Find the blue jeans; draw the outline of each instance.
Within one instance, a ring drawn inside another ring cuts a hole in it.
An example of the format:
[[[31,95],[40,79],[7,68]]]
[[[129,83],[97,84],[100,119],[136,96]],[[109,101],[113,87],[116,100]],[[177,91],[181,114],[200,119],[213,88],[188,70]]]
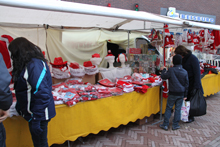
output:
[[[40,126],[43,131],[41,134],[37,135],[35,135],[32,131],[31,125],[32,121],[30,122],[29,123],[29,128],[32,138],[32,142],[33,140],[34,147],[48,147],[47,136],[47,128],[49,120],[43,120],[45,121],[41,121]]]
[[[166,109],[164,116],[164,120],[163,125],[165,126],[169,126],[169,120],[171,116],[171,111],[175,103],[175,109],[173,122],[172,126],[175,127],[179,126],[178,124],[180,120],[181,114],[181,109],[183,101],[183,96],[181,96],[169,95],[168,98],[167,102]]]
[[[0,147],[6,147],[5,141],[6,139],[6,134],[5,129],[2,122],[1,124],[0,122]]]

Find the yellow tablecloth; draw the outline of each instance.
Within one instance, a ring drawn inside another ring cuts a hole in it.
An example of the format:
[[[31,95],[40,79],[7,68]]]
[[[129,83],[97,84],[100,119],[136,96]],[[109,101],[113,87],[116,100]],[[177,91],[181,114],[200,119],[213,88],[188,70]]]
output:
[[[93,101],[81,102],[71,107],[64,105],[60,105],[56,106],[56,111],[57,115],[49,122],[48,129],[48,139],[49,145],[55,144],[61,144],[67,140],[73,141],[82,136],[86,136],[91,133],[96,134],[102,130],[108,130],[112,127],[117,127],[122,124],[126,124],[131,121],[132,122],[150,115],[158,113],[160,109],[159,104],[160,90],[159,86],[151,88],[146,92],[148,93],[142,94],[135,92],[124,94],[120,96],[115,96],[101,99]],[[33,146],[27,123],[21,116],[17,117],[8,118],[4,121],[4,125],[6,129],[6,143],[7,147],[29,147]]]
[[[202,85],[204,93],[204,97],[206,97],[216,93],[220,91],[220,73],[218,74],[208,74],[204,76],[201,80]],[[167,99],[165,98],[163,98],[163,107],[162,112],[165,113],[166,106],[167,102]]]
[[[204,91],[204,97],[206,97],[216,93],[220,91],[220,73],[218,74],[208,74],[203,77],[201,81],[202,82],[202,86]]]

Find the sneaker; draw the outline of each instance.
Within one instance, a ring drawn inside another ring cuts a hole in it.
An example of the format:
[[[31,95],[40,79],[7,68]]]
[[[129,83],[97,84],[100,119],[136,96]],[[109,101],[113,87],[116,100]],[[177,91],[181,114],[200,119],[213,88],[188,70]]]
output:
[[[172,130],[175,130],[180,129],[180,126],[176,126],[178,127],[172,127]]]
[[[164,126],[163,124],[160,124],[159,127],[167,131],[168,131],[168,126]]]

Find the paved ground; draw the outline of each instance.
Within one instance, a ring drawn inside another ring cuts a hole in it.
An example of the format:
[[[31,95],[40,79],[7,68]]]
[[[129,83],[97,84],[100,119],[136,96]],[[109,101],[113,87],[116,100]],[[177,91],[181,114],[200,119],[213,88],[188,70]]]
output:
[[[171,130],[165,131],[159,128],[159,124],[151,124],[160,120],[158,115],[155,116],[154,122],[147,124],[142,125],[138,125],[134,123],[130,123],[126,125],[122,125],[117,128],[112,128],[108,131],[102,131],[97,134],[91,134],[84,138],[80,138],[73,142],[66,142],[62,145],[52,145],[51,147],[68,147],[68,143],[70,147],[220,147],[220,93],[215,94],[206,98],[207,102],[207,114],[204,116],[196,117],[194,122],[190,123],[186,123],[180,122],[181,129],[174,131]],[[171,119],[174,117],[172,115]]]

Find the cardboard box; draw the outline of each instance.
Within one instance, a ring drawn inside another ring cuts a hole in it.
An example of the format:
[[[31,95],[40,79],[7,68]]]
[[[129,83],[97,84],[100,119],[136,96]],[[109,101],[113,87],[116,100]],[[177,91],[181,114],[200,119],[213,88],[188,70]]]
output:
[[[138,119],[135,123],[139,125],[141,125],[149,123],[153,121],[154,119],[154,114],[153,114],[149,117],[145,117],[142,119]]]
[[[94,75],[87,75],[87,74],[82,78],[82,82],[88,82],[92,84],[96,84],[96,74]]]
[[[52,77],[52,84],[61,83],[59,82],[64,82],[69,78],[61,79],[57,79]]]

